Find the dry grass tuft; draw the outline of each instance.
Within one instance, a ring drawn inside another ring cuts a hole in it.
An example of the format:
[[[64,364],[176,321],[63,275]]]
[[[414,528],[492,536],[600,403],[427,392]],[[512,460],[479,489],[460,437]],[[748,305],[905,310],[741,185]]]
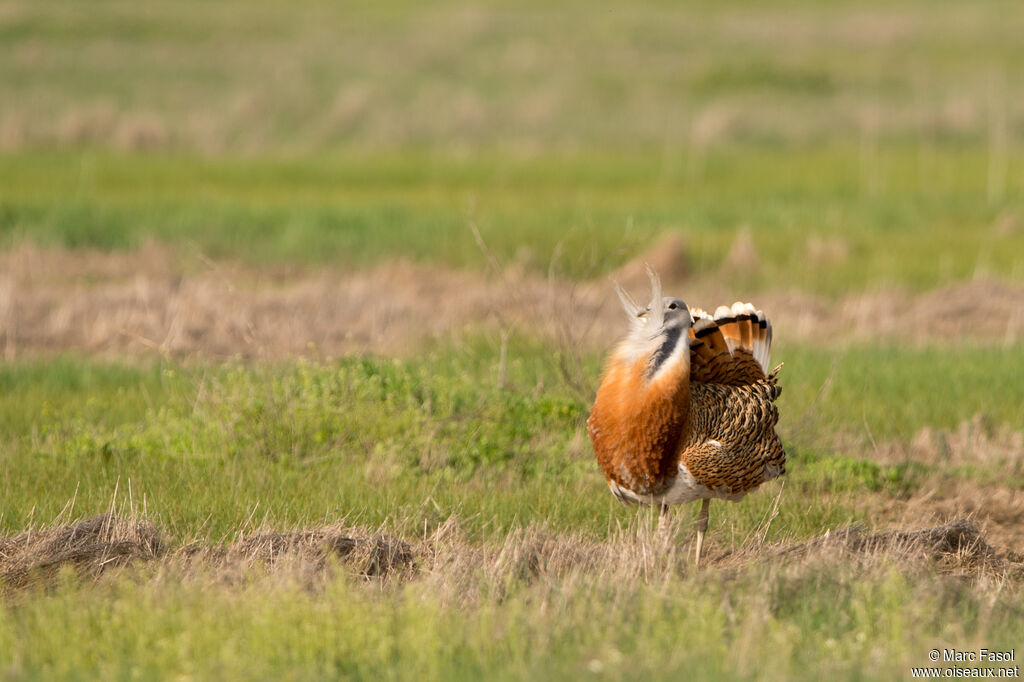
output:
[[[806,250],[808,261],[813,264],[833,264],[842,263],[848,260],[850,250],[847,242],[838,236],[824,237],[812,235],[807,239]]]
[[[666,231],[650,247],[618,269],[611,277],[629,290],[642,290],[649,286],[647,271],[648,264],[654,268],[664,282],[677,283],[684,281],[692,274],[693,267],[683,232],[678,231]]]
[[[738,271],[755,271],[760,267],[761,261],[754,241],[752,232],[748,226],[739,231],[725,259],[725,266],[727,270]]]
[[[0,582],[6,591],[38,584],[51,585],[62,567],[71,566],[84,575],[95,577],[107,569],[126,565],[135,561],[151,561],[166,555],[168,546],[160,530],[144,520],[118,517],[110,512],[65,525],[25,532],[11,538],[0,538]]]

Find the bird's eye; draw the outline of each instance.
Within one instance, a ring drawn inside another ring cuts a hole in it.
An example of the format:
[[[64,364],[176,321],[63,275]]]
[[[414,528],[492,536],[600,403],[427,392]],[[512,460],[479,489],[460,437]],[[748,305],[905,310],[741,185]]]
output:
[[[673,310],[677,309],[678,305],[674,302],[667,307],[672,310]]]

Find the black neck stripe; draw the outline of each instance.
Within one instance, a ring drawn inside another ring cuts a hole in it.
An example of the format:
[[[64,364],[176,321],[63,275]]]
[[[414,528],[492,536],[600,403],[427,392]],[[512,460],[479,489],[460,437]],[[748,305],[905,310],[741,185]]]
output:
[[[666,329],[665,336],[665,340],[652,357],[650,365],[647,372],[649,378],[653,376],[669,357],[671,355],[678,343],[681,335],[682,329],[678,327]]]

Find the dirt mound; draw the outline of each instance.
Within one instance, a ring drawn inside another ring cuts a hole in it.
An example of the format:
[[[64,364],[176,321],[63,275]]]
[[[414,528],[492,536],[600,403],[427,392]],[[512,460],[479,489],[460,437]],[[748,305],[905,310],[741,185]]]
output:
[[[613,273],[612,277],[625,287],[632,289],[643,289],[649,286],[647,271],[647,265],[652,266],[663,280],[671,282],[681,282],[689,277],[692,268],[683,234],[671,231],[665,233],[649,248]]]
[[[112,514],[103,514],[66,525],[26,532],[11,538],[0,538],[0,582],[6,590],[21,588],[34,583],[51,584],[63,566],[70,566],[83,573],[95,576],[110,568],[126,565],[134,561],[151,561],[165,555],[169,549],[160,531],[148,522],[118,517]]]
[[[135,563],[165,560],[188,567],[213,569],[220,578],[230,581],[242,575],[246,569],[259,565],[271,568],[296,567],[311,575],[323,571],[334,558],[354,573],[366,577],[383,577],[414,566],[415,556],[410,544],[385,534],[338,526],[291,532],[262,531],[246,535],[227,545],[194,543],[173,549],[160,530],[145,520],[121,517],[107,513],[68,524],[26,532],[10,538],[0,538],[0,583],[7,592],[35,585],[52,585],[62,568],[70,567],[83,577],[96,578],[106,570]]]
[[[776,554],[783,557],[821,552],[843,551],[862,554],[889,554],[900,556],[915,555],[935,560],[954,559],[960,564],[974,566],[993,565],[1001,561],[994,549],[987,543],[976,525],[968,519],[960,518],[943,525],[913,531],[890,531],[867,534],[863,526],[855,526],[827,533],[819,538],[781,548]]]

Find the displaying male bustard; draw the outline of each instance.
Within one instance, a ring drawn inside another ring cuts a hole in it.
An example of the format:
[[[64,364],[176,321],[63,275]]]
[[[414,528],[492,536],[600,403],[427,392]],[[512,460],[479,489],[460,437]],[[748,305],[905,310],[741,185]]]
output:
[[[653,292],[649,306],[638,305],[619,285],[615,285],[630,322],[629,333],[610,355],[587,423],[597,460],[614,495],[623,501],[660,506],[659,525],[665,523],[669,505],[703,500],[697,523],[695,561],[699,566],[711,499],[739,500],[766,481],[785,473],[785,451],[774,429],[779,417],[774,402],[781,392],[776,380],[777,369],[767,373],[773,328],[762,312],[746,302],[717,308],[713,316],[676,298],[663,297],[658,276],[648,267]]]

